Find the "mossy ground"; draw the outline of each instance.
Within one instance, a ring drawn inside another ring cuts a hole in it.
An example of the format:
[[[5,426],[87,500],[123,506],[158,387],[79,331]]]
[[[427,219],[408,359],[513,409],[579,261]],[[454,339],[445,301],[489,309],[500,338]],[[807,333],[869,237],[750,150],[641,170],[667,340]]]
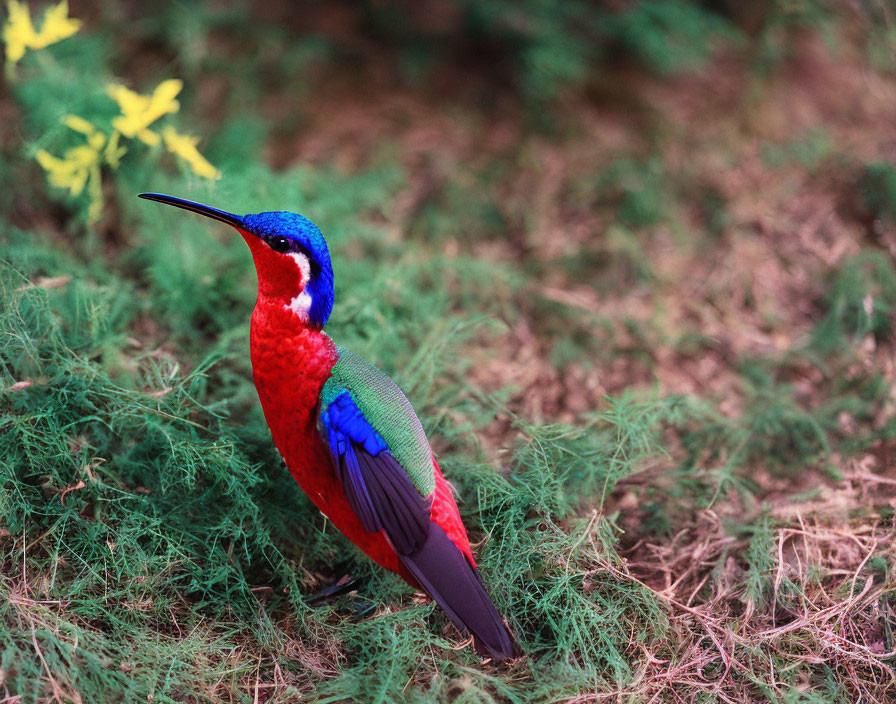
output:
[[[501,20],[512,8],[495,0],[411,15],[410,30],[398,32],[392,2],[363,7],[258,3],[231,8],[167,3],[151,15],[128,2],[71,7],[87,24],[76,37],[25,57],[1,99],[0,250],[0,698],[6,702],[779,702],[886,702],[896,690],[896,342],[895,18],[883,2],[837,12],[820,3],[773,3],[716,16],[672,0],[590,11],[590,3],[568,3],[568,17],[525,2],[515,24]],[[168,192],[239,212],[292,209],[318,222],[330,242],[337,284],[331,336],[391,374],[415,404],[445,472],[457,486],[485,580],[528,656],[513,664],[481,663],[434,606],[359,555],[310,504],[280,464],[251,387],[247,337],[256,281],[245,245],[224,227],[134,198],[145,190]],[[183,172],[157,152],[134,153],[104,176],[104,218],[86,226],[81,201],[61,201],[32,158],[37,149],[65,145],[62,115],[103,118],[102,86],[114,76],[146,91],[171,75],[186,81],[179,118],[205,137],[200,147],[225,176],[212,185]],[[313,605],[307,597],[348,572],[360,579],[357,592]],[[568,22],[580,42],[561,52]]]

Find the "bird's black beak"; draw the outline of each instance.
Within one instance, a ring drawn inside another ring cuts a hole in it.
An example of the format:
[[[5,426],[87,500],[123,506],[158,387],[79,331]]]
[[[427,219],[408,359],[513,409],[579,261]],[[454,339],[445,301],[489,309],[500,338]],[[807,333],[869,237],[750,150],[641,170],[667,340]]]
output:
[[[194,212],[225,223],[234,227],[240,228],[244,227],[243,217],[233,214],[202,204],[168,195],[155,193],[140,193],[139,197],[145,199],[163,203]]]

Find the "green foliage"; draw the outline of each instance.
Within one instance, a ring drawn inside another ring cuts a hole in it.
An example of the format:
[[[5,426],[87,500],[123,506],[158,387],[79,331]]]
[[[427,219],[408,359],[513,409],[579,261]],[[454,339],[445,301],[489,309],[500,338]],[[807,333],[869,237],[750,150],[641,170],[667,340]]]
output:
[[[754,43],[753,51],[755,68],[760,73],[768,73],[792,57],[796,38],[807,30],[818,34],[831,50],[836,50],[836,23],[839,18],[837,4],[824,0],[771,0],[764,4],[761,30]]]
[[[748,568],[744,586],[744,599],[748,606],[756,609],[763,610],[767,607],[774,564],[774,536],[768,518],[764,516],[754,523],[752,536],[745,556]]]
[[[197,615],[231,613],[253,618],[256,604],[249,580],[266,572],[298,594],[295,570],[277,545],[286,531],[299,533],[314,517],[295,511],[298,495],[282,477],[264,477],[262,465],[278,465],[270,451],[249,458],[233,432],[219,429],[220,406],[203,405],[210,359],[183,376],[172,362],[141,355],[128,361],[132,386],[124,387],[110,377],[110,360],[99,352],[122,334],[128,315],[106,315],[111,308],[125,311],[134,303],[126,288],[92,285],[88,277],[48,292],[27,286],[26,280],[5,266],[2,272],[3,315],[1,320],[3,401],[0,523],[20,540],[27,559],[4,571],[4,592],[65,604],[65,612],[13,602],[5,606],[4,627],[33,632],[59,659],[59,671],[85,696],[100,698],[106,685],[134,692],[145,691],[166,656],[158,624],[169,624],[171,609],[189,599]],[[40,665],[33,650],[30,658],[20,658],[6,671],[13,684],[40,683]],[[118,664],[136,657],[145,673],[121,684]],[[87,664],[83,669],[65,652],[71,639],[78,639]],[[292,498],[265,508],[270,525],[259,511],[256,497],[264,495]],[[53,564],[53,580],[29,585],[26,571],[36,574]],[[129,655],[131,639],[147,642],[147,650]],[[116,666],[107,677],[102,671],[111,656]],[[247,570],[232,560],[233,553],[245,557]],[[173,648],[196,648],[192,637]],[[183,671],[193,672],[197,663],[178,655],[187,659]],[[21,646],[7,644],[6,659]],[[79,268],[69,265],[66,270],[78,278]],[[177,684],[159,694],[179,692]]]
[[[535,0],[523,3],[507,3],[502,0],[492,0],[486,3],[473,3],[468,10],[477,28],[516,53],[521,86],[525,95],[537,101],[554,98],[564,87],[580,85],[606,62],[613,51],[619,49],[659,74],[670,74],[694,68],[709,57],[713,44],[723,37],[731,35],[731,27],[723,18],[695,4],[678,0],[640,0],[617,12],[605,5],[578,1],[558,5]]]
[[[470,246],[488,240],[506,240],[509,223],[499,207],[495,186],[495,182],[500,175],[496,170],[490,173],[468,172],[433,189],[433,193],[419,206],[411,224],[411,233],[425,240],[437,239],[441,240],[454,239],[464,246]]]
[[[361,16],[381,41],[396,43],[410,75],[419,77],[436,64],[462,53],[488,57],[493,65],[510,67],[515,88],[532,106],[542,106],[565,92],[583,85],[593,76],[606,68],[619,55],[625,56],[662,75],[689,70],[707,61],[715,45],[736,35],[729,20],[697,3],[680,0],[642,0],[620,7],[612,3],[575,0],[558,4],[541,0],[476,2],[461,0],[454,13],[446,13],[440,22],[424,22],[422,16],[408,15],[399,3],[371,3],[365,6]]]
[[[826,433],[817,420],[812,415],[788,398],[788,389],[779,385],[775,390],[760,391],[753,397],[742,422],[741,432],[746,440],[742,450],[747,461],[765,464],[773,469],[802,469],[815,463],[829,451]]]
[[[811,172],[816,171],[820,164],[829,158],[834,152],[834,144],[829,134],[822,129],[814,129],[807,132],[800,138],[781,145],[764,144],[762,150],[763,159],[769,166],[776,167],[795,164]]]
[[[735,491],[746,505],[752,505],[758,488],[752,476],[758,466],[774,475],[789,477],[797,476],[817,466],[831,451],[832,438],[829,415],[822,409],[807,409],[792,389],[773,378],[760,381],[754,377],[745,399],[743,412],[734,417],[725,417],[709,406],[689,400],[679,404],[679,413],[669,421],[676,429],[688,456],[680,468],[680,483],[670,492],[680,500],[711,506],[721,493]],[[655,507],[655,520],[663,521],[662,504]],[[754,373],[746,370],[748,378]]]
[[[891,75],[896,74],[896,57],[892,48],[896,45],[896,29],[891,22],[886,21],[886,8],[883,4],[873,9],[877,10],[874,17],[875,23],[868,34],[866,46],[866,50],[870,64],[877,71]]]
[[[587,427],[580,430],[562,426],[524,427],[529,439],[514,455],[515,470],[507,482],[489,471],[467,472],[463,481],[475,489],[482,523],[491,538],[481,560],[493,586],[492,593],[505,598],[517,633],[524,633],[529,652],[555,652],[563,663],[621,687],[634,675],[628,657],[628,635],[632,629],[645,630],[646,639],[661,638],[666,618],[655,599],[638,585],[622,582],[594,568],[601,561],[617,562],[616,545],[618,532],[611,518],[599,515],[596,509],[586,516],[561,523],[588,496],[600,504],[619,479],[632,473],[640,461],[657,453],[659,422],[670,414],[668,403],[638,403],[628,400],[615,401]]]
[[[886,162],[867,164],[859,186],[865,207],[876,217],[896,220],[896,167]]]
[[[870,334],[880,339],[891,337],[893,332],[893,311],[896,306],[896,270],[890,260],[880,252],[868,251],[845,260],[834,274],[830,289],[824,300],[825,314],[813,331],[812,344],[815,349],[827,355],[846,352],[849,346],[858,342]]]
[[[732,40],[736,37],[733,27],[728,21],[708,10],[703,5],[682,0],[642,0],[631,4],[621,13],[612,17],[609,28],[610,35],[618,40],[625,49],[650,69],[662,75],[669,75],[697,68],[709,59],[714,45],[722,39]]]
[[[653,156],[644,161],[638,161],[626,158],[614,162],[598,179],[597,190],[604,198],[618,203],[618,217],[627,225],[634,228],[644,227],[655,224],[664,218],[667,205],[670,201],[669,182],[658,158]]]

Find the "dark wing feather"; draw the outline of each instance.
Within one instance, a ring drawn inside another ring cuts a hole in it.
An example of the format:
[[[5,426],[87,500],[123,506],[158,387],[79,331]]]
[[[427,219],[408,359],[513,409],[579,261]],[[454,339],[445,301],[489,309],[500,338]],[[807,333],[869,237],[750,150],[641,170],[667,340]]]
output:
[[[459,630],[472,632],[476,649],[481,655],[505,659],[514,658],[519,652],[519,647],[492,602],[476,570],[439,525],[433,524],[424,545],[413,554],[402,556],[402,560],[424,589],[446,612]]]
[[[385,532],[399,555],[403,556],[415,552],[423,545],[432,526],[430,516],[430,501],[421,497],[403,469],[389,452],[384,451],[373,457],[360,447],[356,450],[362,478],[371,499],[371,503],[381,529]]]
[[[332,453],[334,465],[349,502],[367,532],[376,532],[382,529],[377,511],[375,507],[363,477],[355,448],[351,443],[347,443],[342,453]]]

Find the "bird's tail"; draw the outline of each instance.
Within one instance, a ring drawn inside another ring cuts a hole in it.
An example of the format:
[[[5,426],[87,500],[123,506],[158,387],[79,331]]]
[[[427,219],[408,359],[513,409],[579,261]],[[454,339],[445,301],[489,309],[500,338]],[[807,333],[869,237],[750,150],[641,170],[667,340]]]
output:
[[[438,524],[432,522],[425,544],[411,555],[402,555],[401,559],[423,588],[445,611],[457,627],[472,634],[477,651],[482,655],[502,659],[514,658],[521,650],[490,599],[476,570]]]

